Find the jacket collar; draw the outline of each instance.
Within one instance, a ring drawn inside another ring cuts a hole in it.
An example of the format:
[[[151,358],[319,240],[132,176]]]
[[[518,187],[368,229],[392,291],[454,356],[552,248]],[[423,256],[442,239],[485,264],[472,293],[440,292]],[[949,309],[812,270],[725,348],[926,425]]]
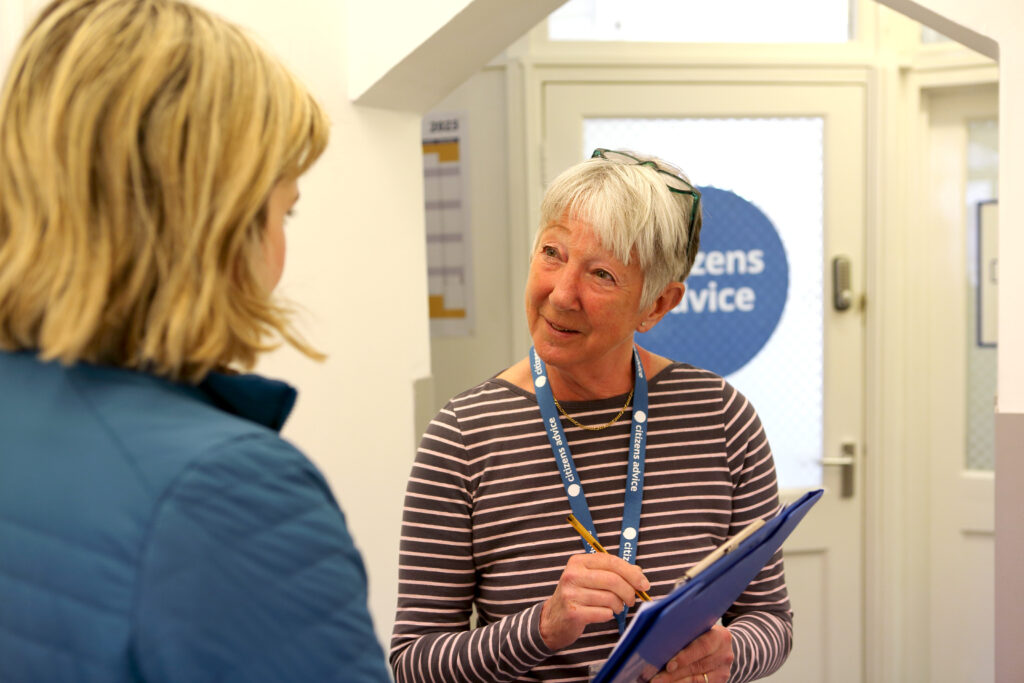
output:
[[[234,375],[214,372],[208,375],[198,386],[199,390],[218,407],[228,412],[275,430],[280,431],[291,412],[297,397],[297,391],[286,383],[251,374]]]
[[[80,362],[69,368],[64,368],[56,361],[41,361],[33,351],[10,352],[0,351],[0,364],[7,358],[16,363],[22,362],[44,367],[58,368],[67,372],[85,373],[89,376],[118,376],[148,383],[158,383],[209,402],[220,409],[279,432],[294,406],[297,396],[296,390],[286,383],[253,374],[233,374],[221,372],[210,372],[198,386],[174,381],[136,370]]]

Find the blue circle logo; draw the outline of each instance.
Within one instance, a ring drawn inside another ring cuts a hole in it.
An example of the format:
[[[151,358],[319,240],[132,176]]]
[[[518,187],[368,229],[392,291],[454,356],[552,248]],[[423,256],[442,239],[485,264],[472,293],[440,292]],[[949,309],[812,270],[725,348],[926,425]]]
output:
[[[704,214],[700,251],[688,278],[683,300],[650,331],[639,335],[639,344],[655,353],[726,376],[742,368],[764,347],[779,323],[787,299],[789,280],[788,263],[783,245],[774,226],[763,212],[747,200],[732,192],[712,187],[701,188]]]

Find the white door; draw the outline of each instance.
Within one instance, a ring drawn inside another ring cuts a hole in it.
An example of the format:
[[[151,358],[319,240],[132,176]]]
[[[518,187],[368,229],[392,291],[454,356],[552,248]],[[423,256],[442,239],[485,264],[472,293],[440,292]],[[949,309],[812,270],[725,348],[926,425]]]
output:
[[[994,411],[996,356],[994,322],[994,286],[999,278],[994,239],[996,226],[991,201],[997,199],[997,87],[993,85],[933,92],[925,98],[929,137],[928,244],[929,281],[927,287],[930,372],[940,390],[929,392],[929,560],[929,633],[931,682],[971,681],[994,681],[994,626],[992,616],[994,601]]]
[[[825,496],[785,545],[786,574],[795,616],[794,650],[787,664],[771,680],[818,682],[861,681],[863,673],[863,479],[859,465],[864,437],[864,340],[862,299],[865,210],[865,92],[861,84],[610,83],[550,82],[544,86],[544,181],[591,153],[591,147],[628,148],[662,157],[682,168],[695,184],[731,190],[761,209],[777,230],[788,258],[789,288],[781,318],[767,343],[748,364],[727,376],[757,407],[774,448],[784,503],[811,488],[826,487]],[[843,256],[850,265],[850,306],[840,312],[833,303],[833,261]]]

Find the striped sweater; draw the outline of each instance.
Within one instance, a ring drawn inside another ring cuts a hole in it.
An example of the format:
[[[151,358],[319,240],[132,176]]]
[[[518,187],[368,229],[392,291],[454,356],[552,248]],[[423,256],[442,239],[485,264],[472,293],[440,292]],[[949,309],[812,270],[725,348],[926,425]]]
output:
[[[542,603],[551,596],[570,555],[584,551],[579,537],[565,521],[570,509],[534,395],[502,380],[492,379],[452,399],[431,423],[422,439],[407,488],[400,553],[398,606],[390,659],[398,683],[417,681],[588,681],[591,666],[605,660],[619,635],[615,621],[590,625],[574,644],[556,653],[546,647],[539,634]],[[778,512],[777,483],[770,446],[752,405],[718,375],[676,362],[650,378],[646,469],[637,561],[652,585],[649,593],[655,598],[666,595],[686,569],[753,519]],[[780,554],[776,555],[722,618],[732,634],[735,659],[729,681],[745,681],[769,675],[783,663],[792,645],[792,620]],[[612,554],[617,551],[627,473],[630,422],[628,413],[605,431],[584,431],[562,420],[600,541]],[[584,424],[601,425],[614,417],[626,399],[626,394],[601,400],[561,403],[567,411]],[[477,612],[475,628],[470,627],[474,605]]]

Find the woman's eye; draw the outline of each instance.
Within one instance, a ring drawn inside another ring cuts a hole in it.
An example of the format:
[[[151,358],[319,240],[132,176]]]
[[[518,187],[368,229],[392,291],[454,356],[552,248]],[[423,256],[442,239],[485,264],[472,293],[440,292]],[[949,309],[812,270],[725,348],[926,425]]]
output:
[[[615,280],[614,276],[606,270],[602,269],[598,269],[594,271],[596,277],[606,280],[610,282],[614,282]]]
[[[558,250],[552,246],[546,245],[542,247],[542,255],[549,257],[558,257]]]

